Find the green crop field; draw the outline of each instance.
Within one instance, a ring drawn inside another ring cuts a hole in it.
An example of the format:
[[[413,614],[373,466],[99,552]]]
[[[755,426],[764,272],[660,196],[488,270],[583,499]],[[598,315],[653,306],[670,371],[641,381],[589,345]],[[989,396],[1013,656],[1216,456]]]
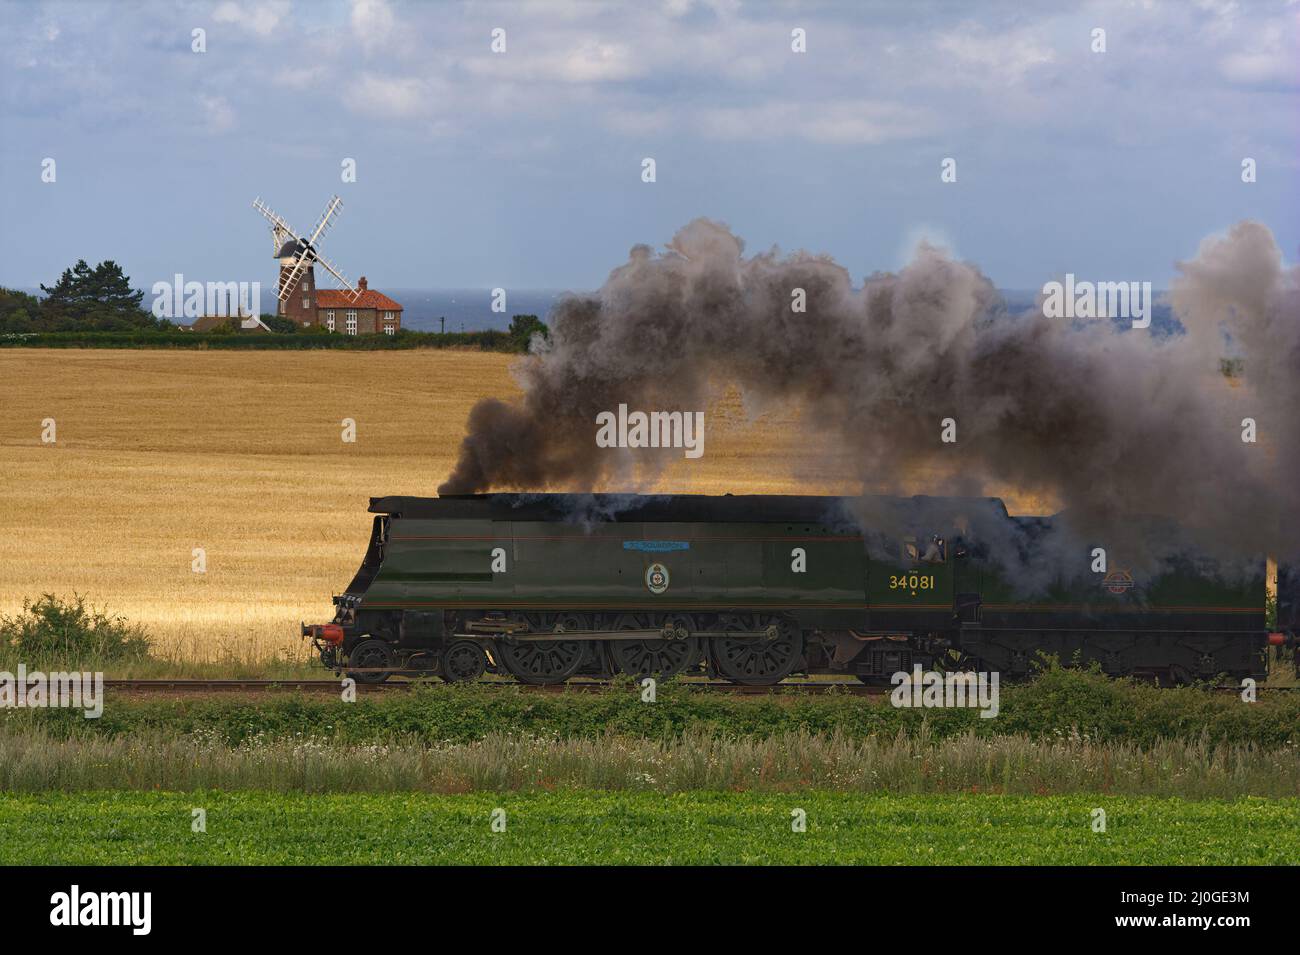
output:
[[[1300,864],[1300,698],[1280,691],[1248,704],[1235,695],[1136,686],[1092,674],[1051,668],[1030,684],[1007,689],[998,719],[981,721],[973,712],[897,710],[882,701],[832,694],[815,697],[715,697],[668,685],[650,705],[629,686],[626,693],[537,695],[506,687],[439,687],[363,698],[354,703],[296,694],[219,698],[109,696],[99,720],[71,710],[13,710],[0,713],[0,863],[7,864],[776,864],[1165,865]],[[206,832],[191,831],[195,808],[206,812]],[[794,810],[806,813],[806,832],[791,831]],[[1106,811],[1106,831],[1093,831],[1096,809]],[[491,828],[496,809],[504,811],[505,831]]]
[[[1035,797],[858,795],[815,792],[782,795],[747,793],[616,793],[559,791],[550,793],[435,795],[413,794],[128,793],[116,792],[7,796],[0,803],[0,862],[7,864],[810,864],[1048,864],[1053,865],[1286,864],[1300,861],[1300,799],[1204,801],[1080,795]],[[1093,813],[1099,808],[1106,811],[1106,832],[1094,832]],[[204,809],[206,832],[193,832],[194,809]],[[806,813],[806,832],[792,831],[796,809]],[[492,830],[496,810],[505,829]]]

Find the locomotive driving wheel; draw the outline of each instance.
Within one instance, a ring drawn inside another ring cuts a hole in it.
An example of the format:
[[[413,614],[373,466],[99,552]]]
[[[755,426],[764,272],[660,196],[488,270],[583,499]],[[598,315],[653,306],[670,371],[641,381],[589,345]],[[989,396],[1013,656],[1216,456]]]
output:
[[[689,668],[695,668],[702,656],[699,640],[689,635],[697,629],[694,620],[686,615],[670,615],[663,621],[662,629],[689,634],[671,639],[617,640],[609,641],[613,657],[621,671],[638,679],[651,677],[658,681],[666,680]],[[652,618],[647,615],[624,614],[617,619],[612,630],[640,630],[653,629]]]
[[[760,637],[729,637],[713,638],[710,642],[716,665],[720,674],[731,682],[748,685],[771,685],[779,682],[790,674],[802,659],[803,645],[802,633],[790,621],[753,614],[734,614],[723,618],[721,630],[747,632],[769,631]]]
[[[498,641],[497,648],[502,664],[520,682],[538,685],[564,682],[577,671],[586,657],[585,642],[578,640],[505,640]],[[585,616],[572,614],[561,614],[555,618],[551,629],[559,635],[567,631],[589,630]]]

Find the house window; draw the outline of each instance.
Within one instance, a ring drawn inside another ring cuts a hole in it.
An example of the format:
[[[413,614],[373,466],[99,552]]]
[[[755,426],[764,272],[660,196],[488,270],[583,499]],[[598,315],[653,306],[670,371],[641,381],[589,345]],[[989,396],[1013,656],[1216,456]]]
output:
[[[390,336],[395,334],[395,328],[393,324],[389,323],[385,323],[384,331],[386,335],[390,335]]]
[[[387,322],[393,322],[395,317],[393,311],[384,311],[384,320]]]
[[[346,314],[347,325],[346,330],[349,335],[357,335],[357,312],[354,310],[348,310]]]
[[[334,310],[328,310],[326,313],[326,323],[328,329],[331,333],[335,331],[335,315]]]

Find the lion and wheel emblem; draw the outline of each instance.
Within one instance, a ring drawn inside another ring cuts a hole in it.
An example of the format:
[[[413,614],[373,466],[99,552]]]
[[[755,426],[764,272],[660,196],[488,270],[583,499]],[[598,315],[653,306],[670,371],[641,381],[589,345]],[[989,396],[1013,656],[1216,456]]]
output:
[[[645,574],[645,583],[651,593],[657,595],[664,593],[668,589],[670,582],[670,575],[668,569],[664,564],[656,562],[648,567]]]

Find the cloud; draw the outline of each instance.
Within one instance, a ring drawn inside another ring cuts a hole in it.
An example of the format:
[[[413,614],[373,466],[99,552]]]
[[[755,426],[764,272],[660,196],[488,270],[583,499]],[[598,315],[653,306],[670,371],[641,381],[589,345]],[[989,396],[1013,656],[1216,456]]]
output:
[[[966,81],[973,78],[998,85],[1015,85],[1021,83],[1031,71],[1056,61],[1056,54],[1052,47],[1037,37],[1031,30],[1024,28],[1004,33],[996,33],[975,24],[965,23],[960,29],[940,36],[936,43],[938,50],[948,57],[950,67]]]
[[[413,77],[385,76],[372,73],[364,73],[347,88],[344,94],[345,104],[354,111],[363,114],[395,119],[409,118],[419,116],[427,112],[430,98],[422,81]]]
[[[512,36],[506,54],[484,53],[465,62],[466,71],[484,79],[503,78],[518,81],[579,85],[592,85],[621,82],[643,76],[649,71],[629,43],[611,41],[595,36],[576,37],[566,34],[559,33],[552,35],[533,36],[527,44]]]
[[[350,18],[352,31],[367,52],[383,48],[387,44],[395,26],[395,16],[385,0],[353,0]]]
[[[287,16],[290,9],[289,0],[257,0],[257,2],[236,2],[236,0],[223,0],[212,13],[213,22],[234,24],[244,30],[262,37],[268,37]]]
[[[212,134],[225,133],[234,127],[236,119],[235,113],[230,103],[223,96],[209,96],[205,95],[200,97],[200,103],[203,109],[204,120],[203,125],[204,130]]]
[[[670,129],[673,124],[673,115],[671,111],[661,108],[653,109],[621,109],[609,111],[605,117],[605,123],[608,128],[618,133],[637,137],[661,133]]]
[[[572,52],[555,57],[545,63],[544,69],[565,82],[584,83],[597,83],[630,79],[640,73],[629,45],[588,39],[579,44]]]
[[[1218,62],[1220,74],[1231,82],[1248,86],[1261,86],[1274,85],[1292,88],[1300,85],[1300,52],[1296,48],[1295,31],[1291,31],[1289,48],[1283,26],[1274,22],[1257,34],[1253,42],[1246,48],[1224,56]]]
[[[319,65],[287,68],[276,71],[271,78],[274,83],[289,89],[298,90],[306,90],[319,88],[326,74],[324,67]]]
[[[793,137],[824,144],[872,144],[917,136],[929,130],[928,114],[920,110],[887,103],[858,100],[843,100],[830,102],[776,101],[750,106],[703,109],[695,115],[700,132],[712,138],[739,140]]]
[[[1083,121],[1104,122],[1089,148],[1101,150],[1140,129],[1144,138],[1169,144],[1212,136],[1217,142],[1249,141],[1253,150],[1296,155],[1275,117],[1292,105],[1281,98],[1246,100],[1257,88],[1294,89],[1290,60],[1295,6],[1246,7],[1231,0],[1147,7],[1097,3],[1088,14],[1002,7],[955,17],[926,6],[905,15],[886,7],[814,6],[795,16],[768,7],[682,0],[623,5],[500,3],[449,13],[450,6],[355,0],[322,8],[276,0],[211,0],[209,21],[255,40],[218,43],[200,70],[176,69],[170,61],[194,17],[187,10],[169,19],[162,5],[110,9],[96,4],[53,5],[26,19],[0,2],[0,96],[12,112],[108,122],[125,133],[143,116],[165,114],[187,129],[200,94],[222,100],[207,110],[218,123],[237,116],[240,129],[269,137],[300,137],[314,126],[310,112],[291,105],[305,92],[400,137],[427,139],[431,122],[452,122],[471,139],[510,128],[514,137],[553,136],[558,143],[580,141],[592,132],[633,141],[679,137],[696,143],[793,139],[818,146],[868,145],[935,137],[935,149],[969,141],[995,127],[1035,146]],[[1088,28],[1122,6],[1126,15],[1114,18],[1110,59],[1085,56]],[[1136,72],[1170,96],[1118,96]],[[789,30],[796,23],[809,31],[809,53],[790,51]],[[509,29],[508,53],[490,53],[490,29]],[[1268,122],[1279,142],[1259,142],[1259,124]],[[1193,111],[1168,108],[1174,91]],[[45,38],[51,23],[62,29],[56,43]]]

